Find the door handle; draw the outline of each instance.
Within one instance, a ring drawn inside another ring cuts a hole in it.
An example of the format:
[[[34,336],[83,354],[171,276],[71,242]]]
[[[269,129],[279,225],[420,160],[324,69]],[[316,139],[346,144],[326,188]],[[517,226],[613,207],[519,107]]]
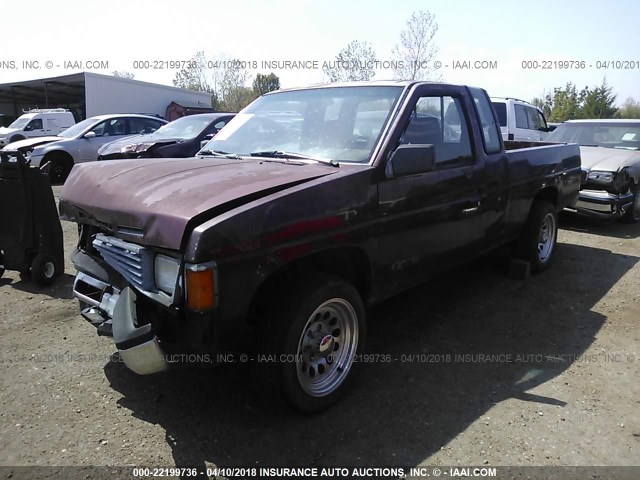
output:
[[[474,206],[462,209],[461,212],[464,215],[469,215],[477,212],[478,211],[479,211],[480,204],[479,200]]]

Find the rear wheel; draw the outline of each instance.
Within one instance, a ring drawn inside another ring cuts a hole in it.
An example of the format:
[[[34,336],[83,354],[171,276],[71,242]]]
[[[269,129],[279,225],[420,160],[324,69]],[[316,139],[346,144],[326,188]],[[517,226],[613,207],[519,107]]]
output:
[[[31,268],[31,277],[38,285],[43,286],[51,285],[58,273],[55,260],[53,256],[48,254],[39,254],[33,260]]]
[[[554,205],[549,202],[543,201],[538,201],[532,206],[526,226],[517,245],[517,253],[519,258],[529,261],[533,272],[540,272],[548,268],[551,262],[557,241],[558,223],[557,213]]]
[[[366,331],[365,311],[360,295],[353,286],[337,277],[328,275],[315,275],[298,282],[299,287],[286,290],[286,296],[273,307],[260,331],[259,340],[263,343],[268,357],[262,361],[258,358],[256,363],[257,377],[265,389],[279,396],[296,408],[305,412],[316,412],[327,408],[337,401],[346,388],[357,354],[363,350]]]
[[[635,223],[640,221],[640,184],[633,186],[632,190],[634,194],[633,204],[628,208],[622,218],[623,221],[629,223]]]

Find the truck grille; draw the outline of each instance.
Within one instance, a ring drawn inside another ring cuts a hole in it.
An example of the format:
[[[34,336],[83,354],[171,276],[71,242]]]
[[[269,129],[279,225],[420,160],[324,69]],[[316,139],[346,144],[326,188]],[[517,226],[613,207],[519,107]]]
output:
[[[131,284],[141,290],[146,291],[152,291],[154,287],[153,264],[154,259],[152,252],[141,246],[123,241],[117,238],[98,233],[93,241],[93,245],[98,251],[104,260],[114,269],[118,272]]]

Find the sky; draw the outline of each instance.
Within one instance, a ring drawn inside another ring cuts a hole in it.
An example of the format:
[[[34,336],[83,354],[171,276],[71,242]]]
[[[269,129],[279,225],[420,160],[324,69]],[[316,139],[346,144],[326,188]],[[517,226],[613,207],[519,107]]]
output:
[[[161,62],[186,61],[202,49],[208,59],[235,58],[257,65],[248,71],[252,75],[274,72],[280,77],[282,87],[292,87],[324,82],[321,63],[333,60],[336,54],[352,40],[370,42],[380,62],[393,60],[391,52],[412,12],[425,9],[434,14],[439,27],[435,38],[442,81],[483,87],[493,96],[507,96],[530,100],[570,81],[579,87],[600,85],[605,79],[617,95],[617,105],[630,96],[640,100],[640,3],[636,0],[562,1],[539,0],[534,2],[453,0],[446,1],[412,0],[328,0],[324,1],[302,0],[234,0],[226,2],[198,0],[141,0],[98,2],[60,0],[49,2],[37,2],[27,11],[23,2],[7,2],[3,7],[0,48],[0,83],[88,71],[109,74],[115,69],[134,73],[135,79],[171,85],[176,72]],[[269,69],[264,63],[271,60],[318,61],[318,68]],[[584,62],[584,69],[560,69],[557,60]],[[391,71],[380,68],[373,79],[392,79]],[[494,68],[482,68],[482,61],[493,63]]]

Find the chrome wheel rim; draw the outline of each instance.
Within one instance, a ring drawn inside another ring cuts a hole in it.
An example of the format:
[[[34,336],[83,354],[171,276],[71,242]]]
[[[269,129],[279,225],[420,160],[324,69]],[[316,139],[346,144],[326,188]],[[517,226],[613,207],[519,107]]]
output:
[[[308,319],[299,341],[297,350],[296,361],[297,378],[302,389],[308,394],[314,397],[320,397],[328,395],[335,391],[345,380],[353,363],[358,343],[358,321],[356,312],[352,305],[344,299],[334,298],[324,302],[314,311]]]
[[[44,275],[47,279],[52,278],[55,272],[55,266],[53,262],[46,262],[44,268]]]
[[[556,221],[554,215],[551,213],[547,213],[543,219],[539,233],[537,247],[538,259],[543,263],[548,260],[554,248],[556,232]]]

